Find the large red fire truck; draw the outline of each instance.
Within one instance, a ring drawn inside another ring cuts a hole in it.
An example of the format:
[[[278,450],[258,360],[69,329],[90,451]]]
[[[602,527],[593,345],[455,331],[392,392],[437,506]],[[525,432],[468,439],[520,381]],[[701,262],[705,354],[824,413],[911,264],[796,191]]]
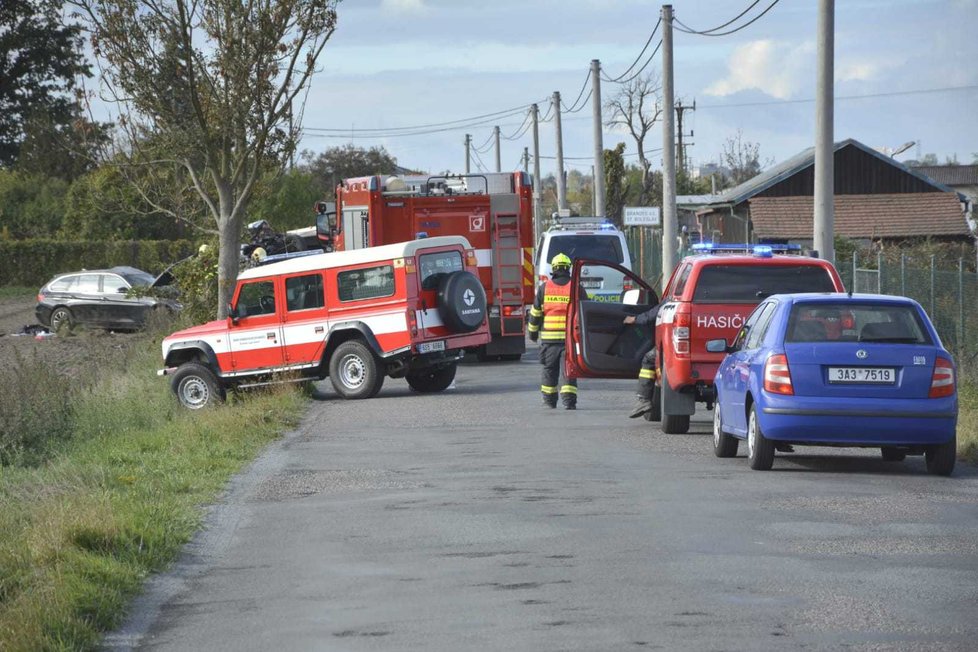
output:
[[[444,176],[374,176],[346,179],[337,187],[335,207],[321,201],[317,209],[322,213],[317,221],[317,230],[325,250],[349,250],[412,240],[418,238],[454,235],[466,237],[475,249],[479,276],[488,298],[491,341],[477,351],[480,358],[518,359],[525,351],[525,307],[533,302],[534,295],[532,190],[531,177],[523,172]]]

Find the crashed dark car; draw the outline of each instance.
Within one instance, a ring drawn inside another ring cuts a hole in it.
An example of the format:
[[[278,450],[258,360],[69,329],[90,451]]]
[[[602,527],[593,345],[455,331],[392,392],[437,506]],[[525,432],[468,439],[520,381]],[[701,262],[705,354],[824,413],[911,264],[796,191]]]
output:
[[[171,314],[180,310],[181,306],[173,297],[173,289],[164,285],[172,281],[172,276],[163,275],[156,277],[144,271],[129,266],[120,266],[102,270],[87,270],[57,275],[39,290],[35,312],[38,322],[52,331],[80,326],[113,330],[137,330],[143,327],[150,314],[161,310]]]

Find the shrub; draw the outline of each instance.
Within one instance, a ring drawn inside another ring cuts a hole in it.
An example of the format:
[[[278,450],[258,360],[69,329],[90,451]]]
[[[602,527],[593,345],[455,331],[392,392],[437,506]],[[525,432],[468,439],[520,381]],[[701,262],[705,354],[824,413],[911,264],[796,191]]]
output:
[[[42,461],[55,444],[71,436],[74,429],[74,418],[73,399],[79,387],[77,381],[73,381],[52,362],[44,360],[35,354],[27,360],[15,352],[14,364],[7,368],[0,368],[0,395],[5,397],[0,403],[0,465],[33,465]]]
[[[0,241],[0,277],[5,285],[38,287],[58,273],[87,269],[107,268],[119,265],[127,265],[139,268],[151,273],[160,273],[172,263],[188,256],[196,250],[196,245],[188,240],[172,241],[78,241],[74,242],[36,239],[19,241]]]

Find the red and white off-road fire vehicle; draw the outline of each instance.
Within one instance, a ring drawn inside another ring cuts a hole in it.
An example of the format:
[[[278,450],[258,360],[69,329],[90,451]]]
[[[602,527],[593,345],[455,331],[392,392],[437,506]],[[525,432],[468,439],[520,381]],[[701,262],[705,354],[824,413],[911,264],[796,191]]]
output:
[[[475,249],[479,277],[488,299],[491,341],[477,351],[480,358],[500,356],[507,359],[518,359],[525,350],[524,310],[534,300],[532,181],[525,172],[448,176],[375,176],[347,179],[337,187],[335,208],[323,201],[321,211],[333,209],[334,215],[317,220],[318,233],[324,248],[347,251],[423,237],[456,235],[466,237]]]
[[[350,251],[297,255],[241,272],[229,309],[229,317],[174,333],[161,342],[165,367],[158,374],[172,377],[172,389],[182,404],[194,410],[225,399],[226,389],[292,380],[329,378],[338,395],[350,399],[371,398],[379,392],[386,376],[405,379],[416,392],[444,391],[454,380],[457,363],[467,349],[485,345],[490,340],[486,296],[477,275],[476,253],[465,238],[450,235]]]

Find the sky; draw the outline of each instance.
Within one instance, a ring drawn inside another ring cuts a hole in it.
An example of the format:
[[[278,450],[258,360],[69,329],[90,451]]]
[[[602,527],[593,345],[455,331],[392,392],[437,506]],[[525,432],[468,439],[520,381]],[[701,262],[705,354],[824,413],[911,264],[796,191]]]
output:
[[[637,59],[658,19],[662,3],[628,0],[344,0],[338,7],[338,27],[323,54],[309,90],[300,148],[315,152],[351,142],[360,147],[383,146],[405,167],[434,172],[464,172],[464,137],[470,132],[474,147],[484,150],[473,162],[472,170],[496,168],[490,141],[495,120],[478,126],[447,125],[448,130],[423,135],[374,137],[368,130],[446,123],[537,104],[544,115],[556,90],[569,107],[580,94],[592,59],[599,59],[607,77],[619,77]],[[875,148],[895,148],[911,140],[919,143],[896,158],[903,161],[928,153],[969,163],[978,147],[978,0],[837,0],[835,15],[835,141],[853,138]],[[693,165],[718,161],[724,142],[741,130],[744,140],[759,143],[762,162],[779,162],[814,143],[815,94],[817,0],[780,0],[764,17],[732,35],[709,37],[675,32],[675,96],[697,107],[683,119]],[[674,16],[694,30],[708,30],[740,14],[752,0],[675,0]],[[590,101],[582,111],[562,114],[566,167],[589,171],[594,147]],[[524,146],[532,147],[531,132],[520,138],[501,140],[502,170],[518,168]],[[552,122],[540,124],[541,168],[544,175],[554,171],[555,135]],[[626,133],[603,126],[604,148],[626,141],[626,162],[635,161],[635,145]],[[503,136],[517,136],[523,121],[523,113],[497,119]],[[770,6],[772,0],[761,0],[736,26]],[[600,94],[607,101],[620,86],[603,82]],[[661,148],[661,131],[657,125],[650,139],[652,148]],[[647,67],[661,73],[661,51]]]

